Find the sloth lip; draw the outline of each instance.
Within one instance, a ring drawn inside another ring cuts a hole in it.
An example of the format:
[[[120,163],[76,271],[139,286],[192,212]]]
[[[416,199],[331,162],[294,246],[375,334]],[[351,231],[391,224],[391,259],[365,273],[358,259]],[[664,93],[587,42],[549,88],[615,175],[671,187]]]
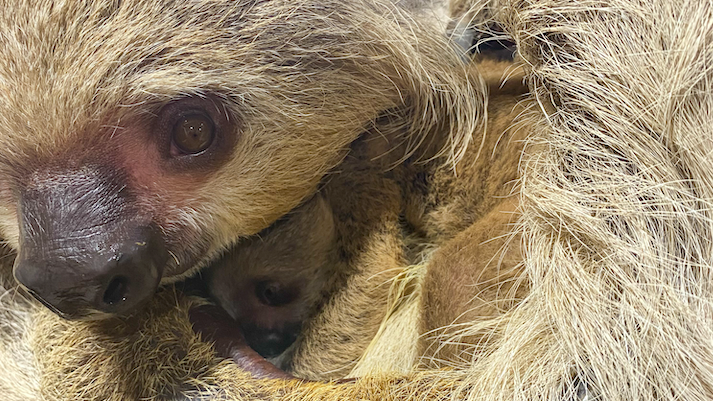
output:
[[[28,293],[30,295],[51,311],[60,317],[66,320],[71,320],[72,317],[68,314],[60,310],[56,307],[42,298],[39,294],[32,290],[23,286],[23,287]]]

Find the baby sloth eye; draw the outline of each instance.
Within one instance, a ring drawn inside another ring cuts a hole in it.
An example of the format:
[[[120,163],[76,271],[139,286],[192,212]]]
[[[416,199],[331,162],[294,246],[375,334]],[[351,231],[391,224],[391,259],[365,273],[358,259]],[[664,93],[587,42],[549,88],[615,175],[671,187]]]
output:
[[[272,281],[262,281],[255,284],[255,293],[258,300],[265,305],[275,307],[282,306],[292,302],[297,298],[299,292],[296,288],[285,286],[278,282]]]
[[[180,151],[186,154],[197,154],[206,150],[213,142],[215,131],[213,122],[204,115],[197,114],[195,115],[189,115],[180,119],[174,128],[172,138],[175,145]]]

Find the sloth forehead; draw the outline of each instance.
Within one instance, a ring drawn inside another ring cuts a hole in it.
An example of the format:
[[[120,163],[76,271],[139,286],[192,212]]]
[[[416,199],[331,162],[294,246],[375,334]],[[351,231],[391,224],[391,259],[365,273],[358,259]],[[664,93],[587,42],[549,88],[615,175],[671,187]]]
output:
[[[154,2],[138,2],[111,13],[102,2],[86,3],[83,8],[78,2],[68,2],[57,5],[43,3],[36,6],[20,3],[13,12],[0,15],[0,21],[4,28],[0,42],[0,87],[5,105],[21,110],[39,108],[36,114],[54,118],[63,117],[54,114],[62,110],[73,114],[72,120],[81,121],[95,119],[102,109],[127,103],[133,106],[151,98],[168,98],[213,86],[223,86],[232,80],[224,75],[227,70],[237,69],[231,59],[241,60],[239,41],[233,40],[228,44],[226,31],[231,29],[198,17],[206,14],[184,7],[179,10],[158,8]],[[78,116],[82,110],[90,115]],[[195,15],[189,20],[187,14]]]
[[[0,38],[0,82],[6,86],[25,77],[23,84],[52,89],[70,88],[74,91],[102,86],[117,92],[124,84],[144,90],[155,89],[160,97],[161,86],[152,87],[148,82],[163,81],[175,91],[177,81],[187,90],[211,84],[230,87],[230,83],[246,75],[273,72],[276,67],[292,67],[299,62],[299,68],[291,68],[292,73],[324,68],[337,60],[357,57],[358,53],[350,52],[349,37],[355,33],[341,29],[338,18],[328,19],[323,17],[331,11],[326,5],[312,8],[280,1],[250,2],[250,8],[240,1],[177,1],[166,5],[159,1],[122,1],[120,9],[112,2],[35,2],[18,0],[15,5],[0,10],[0,22],[4,26]],[[295,17],[301,13],[309,14],[307,18]]]
[[[210,93],[243,101],[253,99],[261,105],[283,101],[301,105],[336,104],[333,100],[325,102],[323,85],[332,85],[335,94],[351,83],[345,70],[361,64],[357,59],[360,52],[346,40],[351,34],[338,27],[339,18],[322,18],[318,14],[329,14],[337,3],[326,1],[296,5],[288,1],[122,1],[117,8],[118,1],[68,2],[18,0],[0,12],[0,23],[4,27],[0,37],[0,129],[6,140],[19,142],[31,135],[33,143],[54,140],[118,123],[127,113],[151,113],[170,100],[186,96]],[[326,79],[315,78],[314,74],[324,73],[343,74]],[[305,7],[306,17],[295,16],[297,7]],[[277,90],[283,95],[275,101]],[[346,60],[352,60],[351,65],[345,67]]]

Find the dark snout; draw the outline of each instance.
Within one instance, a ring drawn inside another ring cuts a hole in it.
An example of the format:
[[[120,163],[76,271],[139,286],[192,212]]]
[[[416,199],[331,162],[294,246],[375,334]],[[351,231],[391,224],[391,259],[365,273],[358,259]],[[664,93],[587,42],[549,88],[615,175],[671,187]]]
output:
[[[270,328],[257,326],[250,321],[239,323],[249,346],[262,356],[266,358],[270,358],[277,357],[296,341],[302,326],[300,321],[288,321],[278,327],[272,327]]]
[[[138,230],[140,234],[126,240],[116,252],[104,252],[90,249],[82,244],[76,244],[62,250],[65,255],[55,255],[39,252],[34,247],[28,247],[22,251],[15,264],[14,273],[17,280],[37,299],[60,316],[71,319],[98,317],[97,312],[113,314],[125,314],[135,309],[154,294],[160,280],[165,259],[161,256],[163,251],[149,230]]]
[[[160,282],[167,255],[160,231],[145,217],[139,215],[131,194],[127,192],[119,177],[92,170],[76,173],[52,174],[43,179],[36,179],[22,193],[20,212],[20,247],[14,268],[14,276],[38,300],[64,318],[73,319],[99,318],[112,314],[127,314],[151,298]]]

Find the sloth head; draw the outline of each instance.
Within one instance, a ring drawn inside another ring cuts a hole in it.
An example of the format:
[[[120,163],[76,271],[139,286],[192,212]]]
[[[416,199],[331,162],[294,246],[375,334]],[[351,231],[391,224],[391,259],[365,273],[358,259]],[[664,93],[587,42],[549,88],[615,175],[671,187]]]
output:
[[[439,100],[426,98],[441,78],[429,70],[407,38],[398,36],[393,15],[367,3],[332,1],[208,1],[104,0],[76,2],[12,0],[0,10],[0,207],[0,229],[5,240],[18,251],[14,271],[16,279],[43,303],[65,318],[82,319],[129,313],[151,297],[159,283],[178,279],[201,267],[240,237],[260,231],[314,192],[319,180],[344,157],[347,146],[380,112],[395,107],[422,108],[420,115],[436,114],[436,105],[454,104],[444,82]],[[424,39],[418,46],[438,48],[443,41]],[[444,46],[437,53],[438,63],[444,65]],[[459,97],[476,99],[473,93],[457,92]],[[446,59],[458,64],[457,54]]]

